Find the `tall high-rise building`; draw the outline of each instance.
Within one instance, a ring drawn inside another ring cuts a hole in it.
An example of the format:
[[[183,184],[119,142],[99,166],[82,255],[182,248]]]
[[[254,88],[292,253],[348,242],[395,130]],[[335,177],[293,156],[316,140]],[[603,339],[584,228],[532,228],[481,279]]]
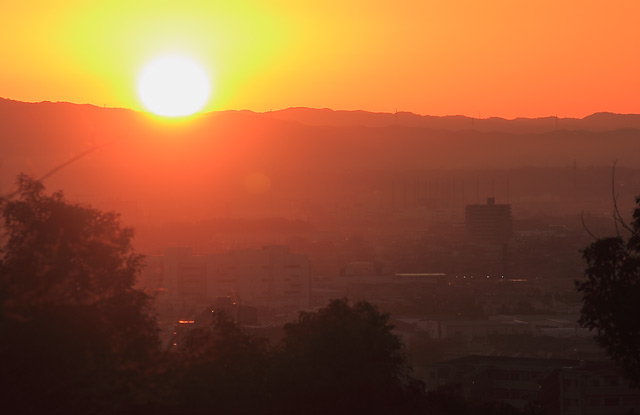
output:
[[[486,205],[475,204],[471,205],[466,205],[465,214],[467,232],[470,240],[476,242],[496,244],[505,244],[510,240],[513,230],[513,223],[510,204],[496,204],[494,198],[488,198]]]

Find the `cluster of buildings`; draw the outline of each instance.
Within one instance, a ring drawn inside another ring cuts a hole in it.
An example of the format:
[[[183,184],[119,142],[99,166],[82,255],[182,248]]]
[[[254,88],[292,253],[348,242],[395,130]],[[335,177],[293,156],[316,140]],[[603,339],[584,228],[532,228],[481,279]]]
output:
[[[233,250],[224,253],[194,255],[190,248],[178,247],[165,248],[164,255],[148,256],[139,283],[155,295],[158,300],[173,307],[173,313],[167,321],[167,342],[178,343],[182,334],[203,322],[208,322],[212,312],[222,310],[242,324],[257,325],[263,319],[258,317],[265,309],[290,316],[296,311],[324,305],[333,298],[365,299],[393,310],[401,310],[400,315],[394,316],[395,332],[409,344],[418,333],[464,353],[448,350],[444,356],[447,360],[419,366],[420,376],[429,392],[443,388],[467,399],[479,402],[503,402],[521,410],[537,408],[543,413],[568,415],[589,414],[626,414],[640,407],[640,391],[630,388],[611,362],[529,357],[481,356],[472,353],[502,353],[487,338],[547,339],[568,339],[574,347],[583,347],[592,334],[579,326],[577,311],[570,308],[561,312],[555,309],[563,305],[552,296],[550,305],[544,302],[534,281],[514,277],[513,255],[525,250],[540,262],[539,252],[529,246],[519,246],[514,234],[511,204],[496,204],[490,197],[485,204],[465,205],[466,245],[469,255],[454,246],[452,257],[443,258],[446,263],[457,257],[459,264],[444,270],[418,262],[414,270],[394,271],[394,260],[377,262],[365,256],[333,255],[341,248],[314,256],[314,263],[323,258],[334,258],[340,266],[340,275],[312,274],[310,256],[291,252],[288,246],[279,245]],[[552,353],[548,356],[592,359],[589,348],[580,353]],[[534,311],[530,315],[512,311],[526,305]],[[471,305],[477,305],[485,315],[472,314]],[[437,257],[417,248],[415,255]],[[472,271],[458,274],[457,269]],[[513,355],[528,356],[523,351]],[[433,260],[425,264],[440,264]]]
[[[545,359],[495,356],[466,356],[429,365],[425,382],[428,390],[435,390],[441,387],[446,387],[454,393],[477,402],[501,402],[506,403],[520,410],[538,408],[539,413],[563,415],[610,415],[635,413],[640,407],[640,390],[632,388],[611,362],[594,362],[558,359]]]
[[[496,315],[480,320],[470,320],[448,317],[424,318],[420,319],[410,318],[398,318],[403,322],[415,327],[415,331],[420,331],[428,335],[432,339],[442,340],[447,339],[456,339],[469,341],[494,335],[521,335],[542,336],[558,338],[589,338],[594,335],[589,329],[580,327],[577,314],[557,315]]]
[[[140,278],[139,284],[154,294],[158,300],[173,305],[177,309],[197,309],[210,306],[221,298],[229,298],[240,304],[286,310],[296,310],[308,308],[310,304],[311,290],[309,258],[305,255],[290,253],[288,246],[266,246],[261,249],[249,249],[235,250],[224,253],[204,255],[193,255],[191,248],[177,247],[166,248],[163,256],[146,256],[146,266]]]

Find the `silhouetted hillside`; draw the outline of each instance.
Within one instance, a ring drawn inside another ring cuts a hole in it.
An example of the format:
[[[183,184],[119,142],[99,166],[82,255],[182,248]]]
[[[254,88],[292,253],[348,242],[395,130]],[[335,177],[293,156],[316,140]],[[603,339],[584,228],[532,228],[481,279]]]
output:
[[[459,115],[445,116],[422,116],[407,112],[389,113],[375,113],[363,111],[336,111],[329,109],[290,108],[269,113],[272,118],[289,121],[293,121],[313,126],[354,126],[383,127],[395,125],[450,131],[464,131],[471,130],[487,132],[538,133],[546,132],[574,130],[589,131],[606,131],[622,129],[640,129],[640,115],[628,114],[596,113],[582,119],[549,117],[533,118],[518,118],[511,120],[496,117],[486,118],[473,118]]]
[[[145,222],[194,220],[221,217],[284,217],[307,220],[312,212],[337,211],[357,203],[397,206],[398,198],[389,194],[399,191],[399,182],[425,183],[430,179],[421,172],[464,170],[502,171],[526,166],[559,167],[611,166],[612,160],[618,160],[619,168],[640,166],[640,115],[595,114],[584,119],[559,119],[552,118],[507,120],[495,118],[477,121],[466,117],[425,117],[407,113],[385,114],[296,108],[266,113],[231,111],[208,113],[189,120],[165,121],[129,110],[49,102],[30,104],[0,99],[0,191],[6,194],[12,187],[17,173],[26,172],[38,177],[76,156],[87,153],[46,180],[50,189],[62,188],[72,199],[97,203],[98,207],[116,209]],[[466,178],[457,176],[461,204],[472,193],[485,197],[476,189],[476,172]],[[512,180],[511,195],[521,197],[526,190],[518,189]]]

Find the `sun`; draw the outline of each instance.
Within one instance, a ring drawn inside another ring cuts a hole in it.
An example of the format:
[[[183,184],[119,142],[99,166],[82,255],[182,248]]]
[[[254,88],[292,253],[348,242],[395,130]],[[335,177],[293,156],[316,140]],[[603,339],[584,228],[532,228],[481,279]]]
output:
[[[141,71],[138,80],[138,95],[144,106],[151,112],[157,115],[171,117],[185,116],[193,114],[200,110],[208,102],[210,91],[210,83],[206,72],[200,64],[186,56],[172,54],[157,57],[148,63]]]

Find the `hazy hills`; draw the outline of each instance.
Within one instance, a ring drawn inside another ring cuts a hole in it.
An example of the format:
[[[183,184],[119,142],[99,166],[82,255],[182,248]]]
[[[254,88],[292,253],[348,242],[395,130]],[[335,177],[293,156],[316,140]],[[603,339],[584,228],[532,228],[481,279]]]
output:
[[[17,172],[26,172],[38,176],[88,150],[87,154],[46,180],[51,189],[61,188],[79,200],[100,201],[105,205],[123,211],[137,211],[140,217],[152,220],[225,216],[264,216],[311,210],[318,207],[336,209],[339,204],[368,203],[389,190],[395,181],[411,176],[416,180],[429,180],[428,173],[437,170],[502,170],[533,166],[560,167],[610,166],[614,159],[623,167],[640,168],[640,115],[597,114],[581,119],[547,117],[536,119],[473,119],[461,116],[433,117],[405,113],[391,114],[294,108],[274,112],[226,111],[205,114],[189,121],[177,122],[160,121],[135,111],[62,103],[44,103],[30,104],[0,99],[0,187],[5,192],[12,187]]]
[[[480,119],[457,115],[453,116],[422,116],[407,112],[399,112],[395,114],[385,113],[374,113],[363,111],[336,111],[328,109],[290,108],[270,113],[275,119],[299,122],[307,125],[318,126],[352,126],[383,127],[397,125],[438,130],[459,131],[465,131],[472,130],[486,132],[541,133],[562,130],[605,131],[624,129],[640,129],[640,115],[630,114],[596,113],[582,119],[549,117],[535,118],[518,118],[511,120],[494,117]]]
[[[434,117],[403,113],[394,114],[359,111],[336,111],[325,109],[293,108],[265,113],[255,113],[248,111],[228,111],[209,113],[187,122],[163,122],[134,111],[64,103],[24,103],[0,99],[0,149],[3,159],[43,157],[55,164],[64,161],[59,157],[77,154],[90,147],[118,139],[134,148],[140,146],[160,147],[179,145],[179,153],[195,152],[194,156],[201,157],[203,152],[217,151],[223,148],[236,152],[248,146],[237,162],[258,163],[271,167],[332,168],[412,169],[421,168],[507,168],[525,165],[561,166],[577,162],[581,165],[609,164],[616,158],[621,165],[640,167],[640,115],[627,115],[599,113],[581,119],[548,117],[544,118],[507,120],[499,118],[477,119],[461,116]],[[41,171],[51,165],[34,165],[33,169]]]

